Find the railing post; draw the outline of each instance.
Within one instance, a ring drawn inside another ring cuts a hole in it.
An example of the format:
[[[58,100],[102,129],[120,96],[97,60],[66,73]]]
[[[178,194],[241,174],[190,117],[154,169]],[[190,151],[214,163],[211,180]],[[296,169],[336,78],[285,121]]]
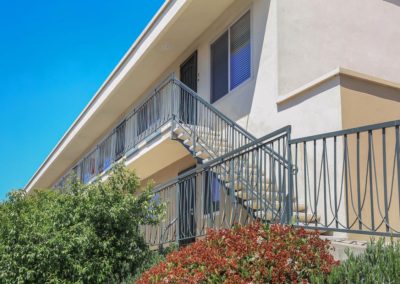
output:
[[[290,225],[293,214],[293,177],[294,171],[292,163],[291,146],[291,126],[289,126],[287,132],[287,152],[288,158],[287,156],[288,166],[288,185],[287,206],[286,204],[287,211],[286,222]]]
[[[180,215],[180,191],[179,182],[175,185],[176,195],[176,214],[177,218],[176,239],[177,244],[179,244],[180,236],[180,224],[181,220]]]

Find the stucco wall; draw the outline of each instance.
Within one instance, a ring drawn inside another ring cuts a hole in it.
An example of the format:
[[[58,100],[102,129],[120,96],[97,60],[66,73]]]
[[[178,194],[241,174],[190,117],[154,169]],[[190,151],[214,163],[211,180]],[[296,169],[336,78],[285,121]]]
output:
[[[278,9],[279,87],[279,93],[284,94],[316,78],[338,66],[344,67],[396,82],[400,82],[400,58],[398,54],[400,49],[400,1],[396,0],[387,1],[383,0],[354,0],[350,1],[344,0],[329,1],[311,0],[277,0]]]
[[[349,192],[349,204],[355,204],[349,209],[350,221],[354,229],[372,227],[372,223],[380,231],[386,231],[386,225],[381,223],[385,215],[385,194],[388,201],[388,220],[393,229],[399,230],[400,224],[398,214],[400,209],[397,200],[399,200],[398,189],[397,165],[395,160],[396,138],[395,127],[390,127],[385,130],[385,161],[383,154],[383,135],[381,129],[373,131],[370,137],[365,131],[359,138],[359,158],[358,163],[360,180],[357,180],[357,144],[356,135],[349,135],[348,140],[349,166],[351,170],[348,180],[353,186]],[[348,128],[400,119],[400,90],[358,79],[341,76],[342,89],[342,116],[343,128]],[[357,188],[360,188],[360,197],[361,203],[358,202],[358,195]],[[353,236],[353,238],[361,238],[361,236]],[[357,216],[360,209],[361,215]],[[386,178],[386,189],[385,186],[385,176]],[[368,166],[372,164],[372,169]]]

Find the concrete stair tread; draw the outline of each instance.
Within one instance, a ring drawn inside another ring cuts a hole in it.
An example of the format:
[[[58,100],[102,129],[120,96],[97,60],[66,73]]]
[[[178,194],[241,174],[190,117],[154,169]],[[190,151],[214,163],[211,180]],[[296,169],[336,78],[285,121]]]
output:
[[[279,200],[279,192],[273,191],[266,191],[258,194],[247,191],[243,191],[241,190],[235,192],[235,196],[241,199],[246,200],[252,200],[257,199],[257,195],[262,195],[259,197],[269,202],[274,202]]]
[[[183,132],[179,134],[178,134],[177,138],[183,141],[184,141],[190,138],[189,134],[185,133],[187,132]]]
[[[233,189],[236,191],[243,190],[250,190],[249,187],[251,187],[253,191],[254,190],[269,191],[277,192],[278,190],[275,184],[256,181],[249,181],[248,179],[242,178],[240,179],[243,181],[234,181],[233,185]],[[225,183],[226,188],[227,187],[231,187],[232,185],[230,181],[229,181]]]

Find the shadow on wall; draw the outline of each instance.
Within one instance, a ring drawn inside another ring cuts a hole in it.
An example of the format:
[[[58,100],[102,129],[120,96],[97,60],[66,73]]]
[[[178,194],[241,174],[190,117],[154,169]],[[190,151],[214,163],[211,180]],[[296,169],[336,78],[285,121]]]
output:
[[[311,98],[337,86],[339,84],[339,80],[338,76],[335,76],[335,78],[330,79],[316,86],[297,94],[296,96],[288,101],[283,103],[277,107],[279,112],[283,111],[296,106]]]
[[[400,0],[384,0],[382,1],[388,2],[395,5],[400,6]]]

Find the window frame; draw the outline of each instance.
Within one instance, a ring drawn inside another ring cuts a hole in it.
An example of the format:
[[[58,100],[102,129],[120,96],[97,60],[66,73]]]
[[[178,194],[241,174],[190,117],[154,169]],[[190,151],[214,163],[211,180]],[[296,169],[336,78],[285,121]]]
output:
[[[210,75],[210,103],[213,104],[221,100],[230,94],[236,91],[251,80],[253,79],[253,46],[253,14],[251,8],[247,8],[246,10],[233,19],[230,24],[226,26],[223,30],[214,37],[209,44],[209,50],[210,56],[209,60],[210,66],[209,65]],[[249,13],[250,23],[250,36],[249,40],[250,44],[250,76],[245,80],[238,85],[231,89],[231,50],[230,46],[231,42],[231,34],[230,30],[245,14]],[[226,31],[228,34],[228,88],[228,92],[221,97],[216,100],[213,100],[213,96],[212,91],[213,87],[212,85],[213,79],[212,77],[213,75],[211,71],[212,69],[212,50],[211,46],[224,35]]]
[[[225,188],[222,181],[219,179],[217,174],[209,172],[207,172],[203,179],[203,185],[204,189],[202,207],[203,215],[206,219],[207,218],[214,216],[218,216],[220,214],[221,208],[222,189]],[[208,183],[208,179],[209,179],[208,175],[212,175],[211,181],[215,179],[218,185],[218,199],[217,201],[213,201],[213,186],[212,181],[209,185]],[[207,207],[206,204],[207,200],[206,197],[207,193],[210,195],[208,196],[211,200],[211,204],[209,204],[213,207]]]

